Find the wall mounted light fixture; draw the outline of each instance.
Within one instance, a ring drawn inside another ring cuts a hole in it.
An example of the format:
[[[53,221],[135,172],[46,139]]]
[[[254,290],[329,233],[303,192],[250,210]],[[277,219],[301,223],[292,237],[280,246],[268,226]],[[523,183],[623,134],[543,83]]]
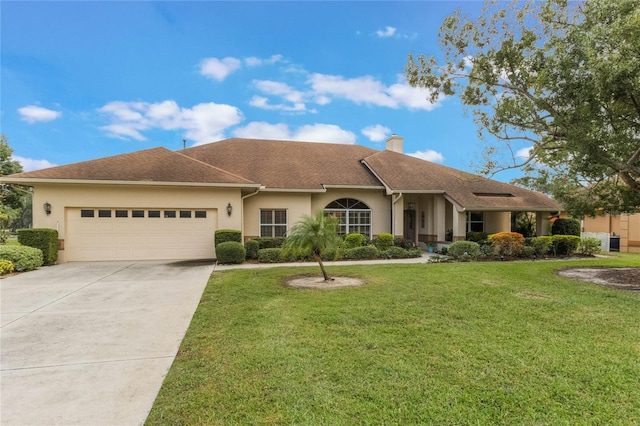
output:
[[[409,202],[408,205],[408,210],[415,210],[416,206],[416,204],[412,202]]]
[[[232,212],[232,206],[229,202],[226,208],[226,209],[228,216],[231,216]]]
[[[52,210],[51,211],[52,207],[51,204],[49,202],[45,202],[43,205],[44,210],[46,214],[46,215],[50,215]]]

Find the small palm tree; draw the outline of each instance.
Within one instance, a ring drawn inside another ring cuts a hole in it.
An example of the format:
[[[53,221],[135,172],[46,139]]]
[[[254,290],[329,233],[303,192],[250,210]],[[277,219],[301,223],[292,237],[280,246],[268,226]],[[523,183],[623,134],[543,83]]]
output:
[[[311,253],[313,257],[319,264],[325,281],[331,280],[326,271],[322,259],[322,255],[329,249],[336,247],[339,243],[340,239],[337,233],[338,223],[337,218],[326,216],[322,210],[318,210],[314,216],[306,215],[289,230],[286,241],[284,246],[285,250],[299,249]]]

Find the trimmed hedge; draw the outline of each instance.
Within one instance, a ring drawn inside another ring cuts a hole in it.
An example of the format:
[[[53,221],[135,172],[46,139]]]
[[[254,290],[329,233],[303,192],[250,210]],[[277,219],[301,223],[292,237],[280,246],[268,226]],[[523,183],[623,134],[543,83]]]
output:
[[[493,245],[498,255],[505,256],[518,256],[522,254],[523,249],[525,242],[525,240],[522,234],[514,232],[499,232],[489,236],[489,240]]]
[[[246,242],[244,246],[246,251],[246,259],[257,259],[258,257],[258,252],[260,248],[259,243],[258,241],[254,240],[250,240]]]
[[[478,243],[471,241],[458,241],[451,244],[448,249],[447,255],[450,256],[456,260],[469,260],[477,258],[480,256],[480,247]]]
[[[550,253],[552,242],[552,236],[540,236],[538,237],[533,237],[526,240],[531,247],[532,247],[534,251],[534,255],[539,256],[544,256]]]
[[[567,235],[580,236],[580,222],[575,219],[557,219],[553,224],[551,230],[551,235]]]
[[[381,233],[377,235],[377,237],[373,240],[373,244],[381,251],[384,251],[388,249],[394,245],[394,237],[389,233]]]
[[[282,248],[272,247],[274,248],[266,248],[258,250],[258,261],[261,263],[276,263],[281,262],[281,258],[280,253],[281,255]]]
[[[386,250],[379,253],[380,258],[390,259],[394,259],[413,258],[422,256],[422,250],[416,248],[406,249],[397,246],[393,246]]]
[[[344,239],[342,246],[345,249],[351,249],[357,247],[363,246],[365,242],[365,236],[359,233],[351,233],[346,235]]]
[[[21,245],[36,248],[42,250],[43,260],[45,265],[50,265],[55,264],[58,258],[58,231],[54,229],[44,228],[27,228],[25,229],[18,229],[17,232],[18,241]]]
[[[242,243],[241,231],[238,230],[226,229],[215,230],[214,239],[214,243],[216,247],[220,244],[226,242],[233,242]]]
[[[14,266],[16,271],[20,272],[33,270],[38,268],[43,265],[43,257],[42,250],[33,247],[17,245],[18,246],[10,246],[0,245],[0,260],[6,260],[11,262]]]
[[[217,245],[216,248],[217,262],[224,264],[237,264],[241,263],[245,260],[246,254],[246,250],[242,244],[238,242],[234,241],[227,241]]]
[[[363,259],[374,259],[379,257],[379,251],[376,247],[372,245],[356,247],[355,248],[343,250],[342,255],[342,259],[352,259],[356,260]]]
[[[286,237],[258,237],[253,240],[258,241],[260,249],[273,248],[279,248],[283,247],[284,243],[285,243]]]
[[[581,239],[580,237],[573,235],[554,235],[551,237],[552,243],[552,251],[555,256],[568,256],[576,252]]]
[[[468,241],[479,242],[484,241],[488,239],[489,235],[487,232],[471,231],[470,231],[466,233],[466,240]]]

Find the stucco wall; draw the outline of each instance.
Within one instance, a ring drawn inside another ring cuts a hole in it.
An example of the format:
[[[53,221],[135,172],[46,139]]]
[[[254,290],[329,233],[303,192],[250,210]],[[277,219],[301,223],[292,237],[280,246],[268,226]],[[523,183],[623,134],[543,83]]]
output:
[[[260,236],[260,209],[287,209],[287,230],[303,216],[311,214],[311,198],[310,194],[300,193],[288,193],[262,192],[246,198],[244,204],[244,240]]]
[[[506,232],[511,230],[511,212],[484,212],[484,224],[485,232],[489,233]]]

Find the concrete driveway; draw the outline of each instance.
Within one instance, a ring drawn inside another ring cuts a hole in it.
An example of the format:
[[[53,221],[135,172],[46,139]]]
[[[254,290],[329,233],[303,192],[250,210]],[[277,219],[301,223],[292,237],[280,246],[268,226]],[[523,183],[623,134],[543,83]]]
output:
[[[71,263],[47,267],[0,280],[1,310],[0,365],[1,372],[0,421],[1,425],[136,425],[144,422],[181,343],[214,265],[164,261],[127,262],[105,262]]]

